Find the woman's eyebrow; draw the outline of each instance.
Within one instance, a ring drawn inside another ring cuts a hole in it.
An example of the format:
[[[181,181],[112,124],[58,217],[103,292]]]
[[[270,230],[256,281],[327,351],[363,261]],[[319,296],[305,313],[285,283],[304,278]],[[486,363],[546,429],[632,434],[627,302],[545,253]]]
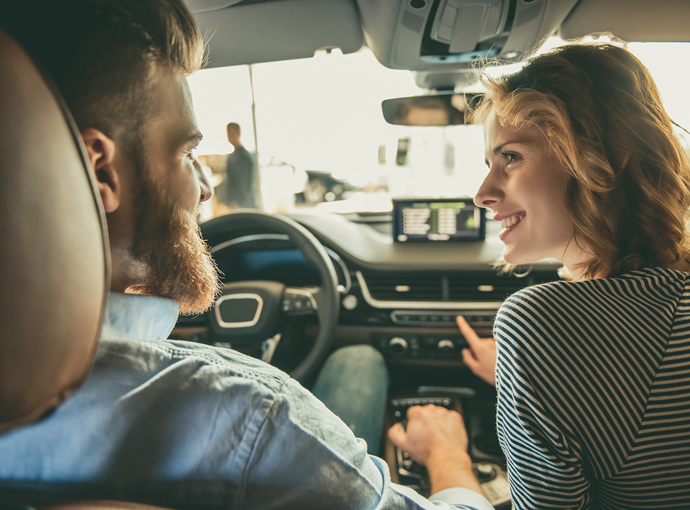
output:
[[[497,146],[492,151],[494,155],[498,155],[501,151],[504,146],[509,144],[516,143],[520,143],[520,144],[524,143],[523,141],[519,140],[509,140]]]

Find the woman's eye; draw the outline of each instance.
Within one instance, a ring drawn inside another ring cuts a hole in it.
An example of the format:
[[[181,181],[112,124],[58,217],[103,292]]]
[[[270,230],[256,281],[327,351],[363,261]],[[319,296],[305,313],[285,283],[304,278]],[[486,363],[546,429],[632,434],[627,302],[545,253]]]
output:
[[[505,152],[501,154],[504,156],[508,163],[512,163],[518,160],[519,159],[519,155],[515,153],[509,152]]]

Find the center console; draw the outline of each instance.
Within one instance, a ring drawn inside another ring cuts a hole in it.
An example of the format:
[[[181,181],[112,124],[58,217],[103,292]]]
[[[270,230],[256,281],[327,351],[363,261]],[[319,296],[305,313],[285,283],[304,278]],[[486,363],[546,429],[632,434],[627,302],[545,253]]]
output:
[[[477,398],[474,391],[468,388],[441,388],[419,387],[417,395],[396,397],[390,399],[387,412],[387,427],[401,422],[405,427],[407,409],[413,406],[436,405],[459,412],[463,417],[467,429],[469,442],[469,453],[473,461],[473,469],[488,500],[498,509],[510,509],[510,495],[505,463],[496,435],[495,426],[495,410],[493,402]],[[416,462],[406,453],[387,440],[386,447],[386,458],[391,470],[393,481],[410,487],[426,497],[430,496],[430,485],[426,468]]]

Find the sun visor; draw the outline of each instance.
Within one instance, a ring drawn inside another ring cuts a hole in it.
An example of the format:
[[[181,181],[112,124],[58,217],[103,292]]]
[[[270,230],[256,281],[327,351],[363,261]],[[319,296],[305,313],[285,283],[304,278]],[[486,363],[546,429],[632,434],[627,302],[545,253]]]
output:
[[[374,0],[358,0],[364,27],[366,41],[380,61],[388,67],[396,69],[429,70],[459,69],[472,67],[476,61],[493,58],[509,61],[518,59],[542,40],[553,33],[578,0],[404,0],[385,2]]]
[[[188,0],[188,4],[195,12],[195,17],[203,34],[209,37],[209,67],[219,67],[312,57],[318,49],[340,48],[344,54],[358,51],[363,45],[364,39],[355,2],[339,0],[285,0],[269,2],[244,2],[236,3],[231,0]],[[217,8],[209,9],[214,3]]]
[[[690,2],[683,0],[656,0],[652,3],[648,0],[608,0],[604,3],[600,0],[581,0],[564,22],[561,28],[561,38],[570,39],[600,33],[611,33],[615,36],[627,41],[690,41]]]
[[[197,13],[218,10],[231,6],[235,4],[240,3],[241,0],[185,0],[186,5],[192,13]]]

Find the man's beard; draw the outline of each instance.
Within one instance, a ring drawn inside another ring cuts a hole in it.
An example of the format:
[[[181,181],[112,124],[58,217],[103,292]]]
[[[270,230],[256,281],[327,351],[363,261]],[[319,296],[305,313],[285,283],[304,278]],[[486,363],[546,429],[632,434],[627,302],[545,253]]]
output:
[[[181,315],[192,315],[202,313],[212,306],[218,294],[219,281],[217,268],[203,240],[194,214],[182,209],[170,200],[162,190],[150,179],[148,169],[145,165],[140,165],[139,177],[141,185],[139,199],[139,205],[132,249],[133,258],[147,266],[146,276],[143,281],[131,287],[131,291],[141,294],[164,297],[177,301]]]

